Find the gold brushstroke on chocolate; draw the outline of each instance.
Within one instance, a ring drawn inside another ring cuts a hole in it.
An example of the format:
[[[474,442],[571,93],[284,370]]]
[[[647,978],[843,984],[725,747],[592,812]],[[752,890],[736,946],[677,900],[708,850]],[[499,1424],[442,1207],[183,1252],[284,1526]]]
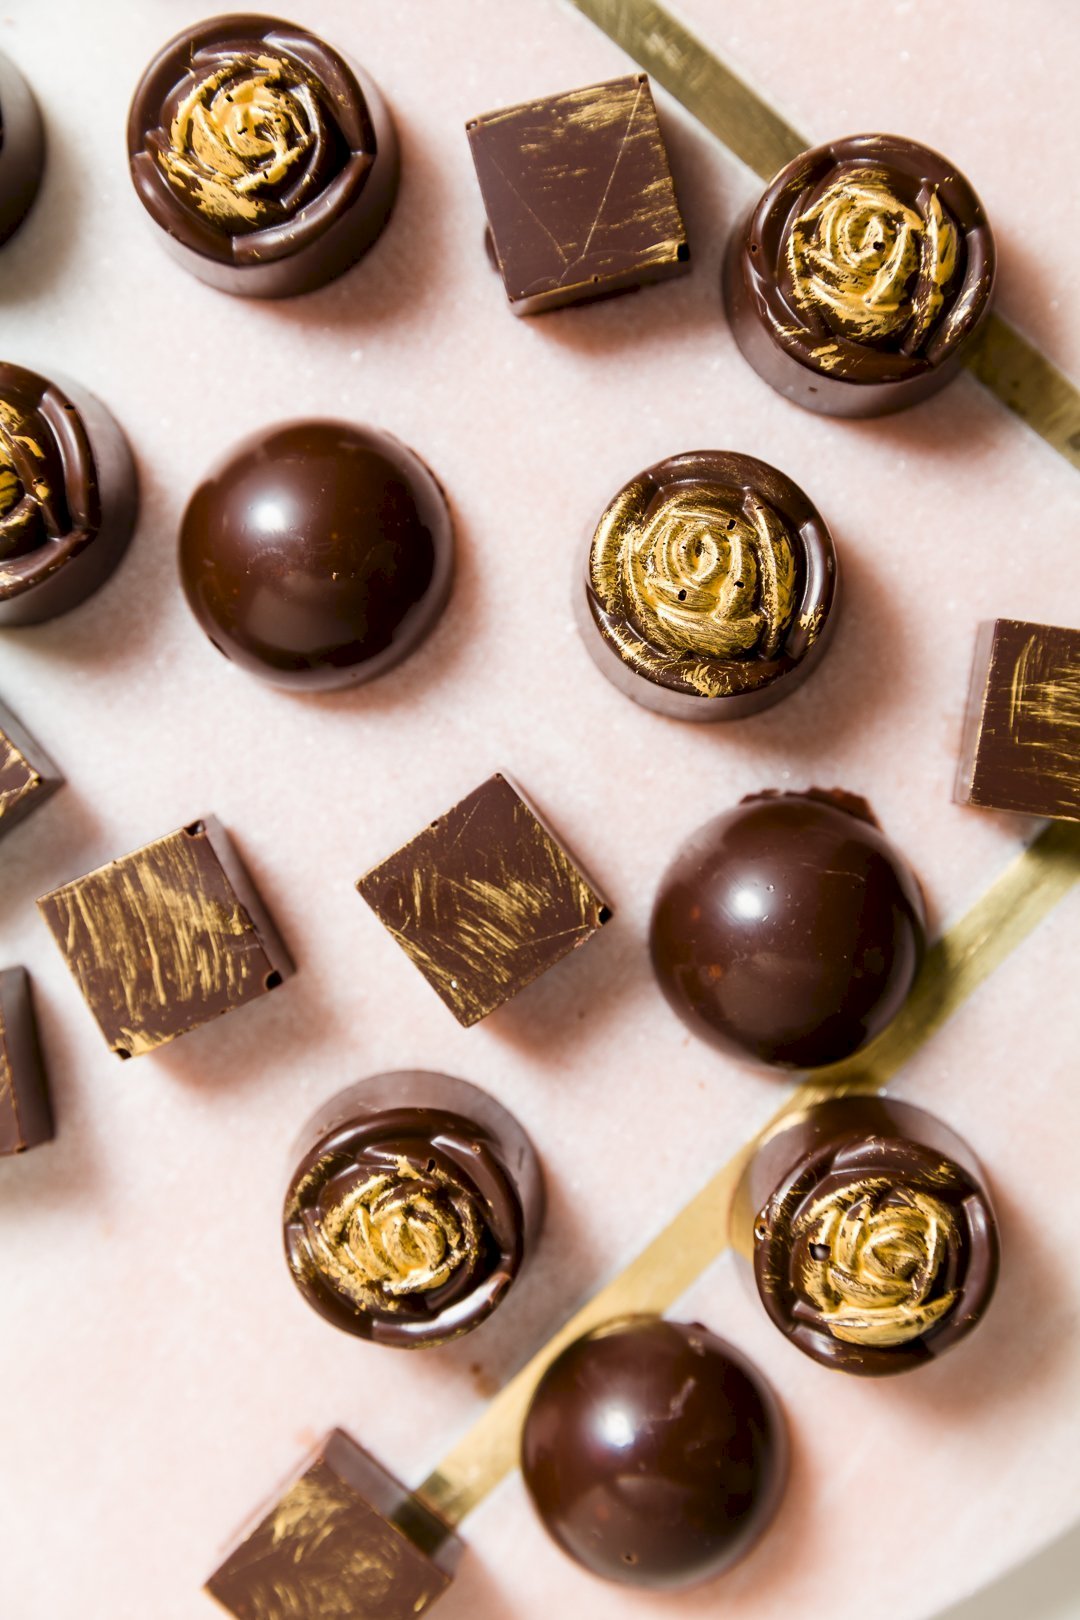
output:
[[[653,0],[572,0],[572,4],[607,34],[754,172],[766,181],[813,144],[789,124],[664,7]],[[1080,389],[1042,353],[998,315],[991,313],[966,364],[980,381],[1072,465],[1080,469]]]
[[[1009,731],[1014,743],[1038,751],[1038,772],[1072,788],[1080,788],[1080,633],[1076,634],[1077,648],[1057,656],[1038,631],[1026,639],[1014,666],[1009,685]]]
[[[557,1355],[578,1336],[621,1314],[666,1312],[728,1246],[732,1195],[745,1166],[760,1141],[787,1120],[816,1103],[847,1093],[879,1091],[1026,938],[1080,879],[1080,827],[1064,822],[1050,825],[1003,872],[980,899],[930,948],[912,993],[901,1014],[871,1046],[845,1062],[817,1072],[815,1080],[796,1087],[766,1126],[719,1170],[644,1250],[570,1318],[503,1388],[474,1425],[419,1487],[421,1500],[456,1524],[516,1466],[522,1421],[537,1382]]]
[[[866,163],[848,165],[790,224],[783,249],[795,301],[806,311],[819,313],[833,330],[864,343],[887,343],[913,354],[919,351],[939,314],[958,261],[958,233],[933,189],[921,207],[910,206],[897,194],[888,171]],[[818,350],[815,355],[827,364],[827,350]]]
[[[601,603],[620,603],[621,614],[609,616],[606,630],[626,663],[648,678],[673,669],[701,695],[713,697],[731,690],[731,677],[726,667],[732,660],[775,659],[794,616],[796,591],[795,552],[785,525],[771,508],[751,493],[712,484],[678,484],[652,498],[644,483],[636,482],[626,487],[604,512],[590,551],[590,582]]]
[[[0,399],[0,561],[19,555],[40,542],[41,519],[50,513],[53,500],[53,474],[48,453],[42,441],[42,423],[36,413],[28,414],[19,411],[11,401]]]
[[[42,779],[11,738],[0,727],[0,819],[13,813],[18,805],[42,786]]]

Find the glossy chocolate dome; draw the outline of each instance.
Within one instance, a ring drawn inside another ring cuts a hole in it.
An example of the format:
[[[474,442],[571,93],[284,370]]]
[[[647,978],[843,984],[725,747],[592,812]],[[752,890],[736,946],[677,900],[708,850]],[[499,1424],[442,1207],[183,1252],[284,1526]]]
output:
[[[385,672],[416,648],[436,622],[449,594],[453,551],[452,527],[446,500],[434,476],[410,449],[383,432],[338,421],[297,421],[265,429],[240,444],[206,478],[189,501],[180,532],[180,567],[185,593],[199,623],[219,651],[248,670],[277,685],[312,690],[357,685]]]
[[[925,946],[925,913],[917,879],[859,801],[842,795],[784,794],[752,798],[704,825],[685,845],[662,879],[651,922],[651,950],[654,969],[668,1002],[693,1032],[732,1054],[786,1067],[813,1068],[844,1059],[878,1034],[899,1011],[912,986]]]

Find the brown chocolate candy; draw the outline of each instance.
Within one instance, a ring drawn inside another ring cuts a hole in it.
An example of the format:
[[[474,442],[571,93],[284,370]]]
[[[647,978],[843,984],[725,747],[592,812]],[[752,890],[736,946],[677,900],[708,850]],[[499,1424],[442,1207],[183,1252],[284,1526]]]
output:
[[[10,711],[0,704],[0,839],[12,831],[22,820],[44,804],[63,783],[63,778],[39,744],[29,735]]]
[[[588,549],[583,590],[574,597],[585,646],[600,669],[624,694],[653,711],[678,719],[711,721],[741,718],[765,709],[795,690],[817,665],[835,623],[838,582],[834,545],[823,519],[799,487],[778,470],[754,458],[730,452],[701,451],[672,456],[646,469],[622,488],[605,509]]]
[[[308,1304],[339,1328],[382,1345],[412,1349],[442,1344],[478,1327],[502,1301],[537,1239],[543,1215],[543,1182],[532,1143],[512,1115],[480,1088],[441,1073],[406,1071],[370,1077],[333,1098],[306,1126],[286,1197],[283,1219],[286,1256],[293,1279]]]
[[[689,839],[663,877],[652,914],[650,941],[653,966],[668,1003],[693,1032],[728,1053],[787,1068],[814,1068],[844,1059],[880,1033],[901,1008],[914,981],[925,947],[925,912],[919,885],[908,865],[880,831],[864,803],[852,796],[812,792],[755,796],[710,821]]]
[[[724,273],[725,302],[734,336],[746,359],[771,386],[807,409],[838,416],[869,417],[903,408],[937,391],[958,371],[990,310],[995,276],[995,243],[978,198],[956,167],[928,148],[898,137],[867,133],[808,150],[783,168],[730,239]]]
[[[740,1353],[699,1324],[680,1324],[653,1317],[628,1317],[603,1325],[570,1344],[545,1372],[533,1397],[523,1426],[521,1460],[525,1482],[544,1527],[565,1553],[596,1575],[626,1584],[675,1590],[713,1578],[742,1557],[768,1526],[778,1506],[786,1480],[787,1446],[784,1419],[768,1385]]]
[[[514,314],[537,313],[680,275],[689,269],[689,250],[649,82],[645,74],[634,75],[485,114],[465,126],[489,222],[489,241]]]
[[[453,1577],[464,1546],[451,1529],[343,1431],[335,1429],[327,1436],[301,1472],[248,1531],[206,1583],[206,1591],[239,1620],[416,1620],[445,1592]]]
[[[138,511],[137,475],[128,444],[115,419],[97,399],[67,380],[60,384],[14,364],[0,363],[0,626],[30,625],[51,619],[75,607],[105,583],[117,567],[129,543]]]
[[[293,970],[288,954],[222,826],[212,817],[187,825],[46,895],[36,902],[110,1048],[123,1059],[146,1053],[277,987]]]
[[[977,637],[955,795],[957,801],[985,808],[1080,821],[1080,630],[1004,619],[982,623]]]
[[[968,1146],[944,1124],[922,1110],[891,1098],[852,1096],[826,1101],[783,1123],[758,1149],[735,1196],[734,1235],[737,1247],[752,1255],[757,1289],[771,1319],[798,1349],[826,1366],[870,1377],[902,1372],[931,1362],[969,1333],[982,1320],[996,1285],[999,1257],[996,1221],[982,1170]]]
[[[17,231],[31,208],[39,190],[45,161],[45,132],[39,108],[28,82],[12,60],[0,51],[0,247]]]
[[[179,567],[189,605],[212,643],[223,655],[276,686],[320,690],[358,685],[386,672],[416,649],[434,627],[448,599],[453,571],[453,531],[448,505],[437,480],[414,452],[388,434],[342,422],[313,419],[266,428],[238,445],[210,472],[192,496],[182,520]]]
[[[268,16],[224,15],[195,25],[172,39],[147,68],[135,92],[127,123],[130,172],[141,203],[163,232],[170,253],[199,279],[231,294],[279,298],[312,290],[339,276],[365,254],[386,224],[396,195],[399,169],[398,146],[390,115],[376,86],[361,69],[306,29]]]
[[[18,1154],[53,1138],[54,1130],[46,1079],[32,1003],[29,977],[23,967],[0,970],[0,1156]]]

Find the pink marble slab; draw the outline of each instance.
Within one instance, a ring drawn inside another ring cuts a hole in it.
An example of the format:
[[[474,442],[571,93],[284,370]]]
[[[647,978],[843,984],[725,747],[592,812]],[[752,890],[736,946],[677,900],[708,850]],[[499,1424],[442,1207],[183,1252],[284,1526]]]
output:
[[[682,1033],[650,979],[642,940],[656,878],[679,842],[702,819],[759,786],[841,785],[866,795],[921,874],[938,925],[960,914],[1021,846],[1027,823],[958,809],[949,798],[975,623],[990,614],[1077,622],[1076,475],[968,377],[910,415],[857,426],[808,417],[770,392],[743,364],[723,323],[716,280],[726,231],[757,183],[658,91],[695,259],[686,280],[591,308],[514,321],[482,250],[483,217],[462,126],[476,112],[628,71],[628,59],[573,10],[545,0],[320,0],[288,11],[365,62],[392,102],[404,139],[405,185],[388,235],[358,272],[311,298],[274,306],[234,301],[199,285],[165,258],[129,189],[122,140],[127,97],[146,60],[190,15],[182,4],[19,0],[0,25],[0,43],[33,79],[50,124],[50,172],[34,215],[0,261],[0,318],[6,358],[69,373],[100,393],[131,433],[144,485],[143,517],[132,553],[111,586],[69,620],[0,638],[0,692],[65,769],[70,785],[0,853],[0,956],[33,972],[61,1133],[55,1145],[0,1165],[1,1615],[36,1620],[211,1620],[200,1585],[235,1530],[322,1430],[341,1423],[406,1480],[418,1480],[479,1414],[492,1390],[604,1279],[632,1256],[777,1105],[783,1088],[711,1054]],[[558,1601],[571,1616],[684,1613],[922,1620],[1027,1554],[1074,1519],[1080,1475],[1080,1375],[1070,1341],[1080,1309],[1073,1236],[1080,1219],[1072,995],[1080,913],[1075,893],[903,1073],[896,1088],[951,1119],[987,1161],[1002,1208],[1007,1261],[999,1305],[976,1340],[928,1372],[883,1387],[833,1377],[787,1350],[724,1258],[681,1305],[758,1357],[782,1396],[796,1437],[793,1482],[776,1530],[723,1584],[677,1602],[606,1589],[563,1560],[537,1529],[515,1475],[463,1527],[473,1552],[439,1611],[444,1620],[528,1620]],[[193,625],[174,580],[176,523],[199,474],[234,437],[293,414],[337,414],[387,427],[419,450],[451,492],[460,548],[459,581],[443,624],[418,656],[379,684],[344,697],[286,697],[228,668]],[[279,1252],[277,1224],[289,1143],[317,1103],[366,1072],[442,1066],[492,1089],[526,1124],[548,1164],[551,1216],[535,1265],[494,1320],[469,1341],[402,1357],[337,1335],[298,1301]],[[832,524],[845,569],[845,617],[822,671],[780,708],[736,727],[692,729],[639,712],[600,678],[575,637],[568,603],[588,524],[627,476],[665,454],[709,445],[774,460],[804,486]],[[1080,17],[1046,0],[993,20],[978,5],[879,7],[872,27],[848,0],[818,0],[807,60],[786,35],[809,36],[806,7],[687,0],[683,16],[814,138],[879,124],[941,146],[968,171],[992,213],[1001,243],[1003,312],[1080,373],[1070,85]],[[44,889],[210,810],[232,831],[299,964],[298,977],[262,1003],[127,1066],[106,1051],[32,905]],[[477,1029],[461,1031],[352,890],[359,873],[498,767],[510,770],[613,899],[618,915],[606,932]]]

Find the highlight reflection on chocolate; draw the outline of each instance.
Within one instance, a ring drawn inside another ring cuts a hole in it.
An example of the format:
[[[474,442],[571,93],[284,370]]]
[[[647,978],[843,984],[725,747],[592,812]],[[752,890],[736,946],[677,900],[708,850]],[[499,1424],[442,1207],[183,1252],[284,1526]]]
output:
[[[994,240],[979,201],[969,184],[945,158],[919,144],[893,136],[860,135],[812,149],[786,165],[730,240],[725,267],[725,299],[734,335],[745,357],[772,386],[809,409],[841,416],[871,416],[902,408],[936,391],[955,374],[990,308],[995,274]]]
[[[128,443],[111,414],[91,395],[67,381],[61,385],[22,367],[0,362],[0,626],[27,625],[48,620],[71,609],[98,589],[116,568],[130,540],[137,511],[137,478]]]
[[[16,232],[31,208],[39,190],[45,161],[45,134],[39,108],[29,84],[11,59],[0,51],[0,247]]]
[[[735,1239],[752,1257],[758,1292],[772,1320],[802,1351],[826,1366],[871,1377],[909,1370],[939,1356],[981,1321],[993,1293],[998,1269],[997,1227],[982,1171],[970,1149],[947,1126],[920,1109],[888,1098],[847,1097],[824,1102],[787,1122],[759,1148],[735,1197]]]
[[[584,590],[577,598],[579,623],[587,648],[598,666],[623,693],[652,710],[677,718],[709,721],[742,717],[770,706],[795,689],[818,662],[831,630],[838,583],[834,546],[825,523],[804,493],[785,474],[751,457],[720,451],[697,451],[669,457],[642,472],[619,491],[601,517],[588,552]]]
[[[132,180],[146,210],[167,235],[170,250],[195,276],[223,290],[248,296],[279,297],[311,290],[335,278],[365,254],[386,223],[397,191],[398,149],[392,122],[378,89],[361,70],[311,33],[292,24],[261,16],[233,15],[211,19],[174,38],[148,67],[135,93],[129,116],[128,143]]]
[[[512,1116],[481,1089],[447,1075],[408,1071],[371,1077],[336,1096],[307,1126],[287,1194],[283,1219],[286,1256],[294,1281],[309,1304],[339,1328],[376,1342],[401,1347],[435,1346],[474,1329],[494,1310],[513,1282],[540,1228],[543,1205],[542,1175],[530,1141]]]

